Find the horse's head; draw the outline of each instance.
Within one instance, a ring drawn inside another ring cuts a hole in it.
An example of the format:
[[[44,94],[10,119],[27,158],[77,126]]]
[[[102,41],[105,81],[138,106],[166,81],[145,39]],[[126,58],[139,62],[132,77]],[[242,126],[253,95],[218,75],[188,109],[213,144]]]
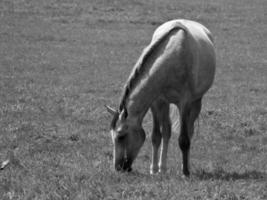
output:
[[[142,127],[135,120],[131,120],[129,116],[127,119],[127,113],[126,109],[121,112],[115,110],[107,106],[107,110],[114,116],[111,123],[111,134],[114,147],[113,154],[114,164],[116,171],[128,171],[128,172],[132,170],[131,166],[145,140],[145,133]]]

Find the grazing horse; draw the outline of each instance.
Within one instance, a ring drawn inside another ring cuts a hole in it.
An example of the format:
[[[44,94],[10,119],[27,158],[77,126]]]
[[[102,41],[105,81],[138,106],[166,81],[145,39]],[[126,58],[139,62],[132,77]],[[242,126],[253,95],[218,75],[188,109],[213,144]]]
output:
[[[145,140],[145,132],[142,126],[143,119],[148,110],[151,109],[153,119],[152,142],[152,154],[151,173],[166,172],[166,167],[168,145],[171,134],[171,123],[169,114],[170,110],[170,103],[175,104],[179,108],[180,122],[180,128],[179,145],[182,152],[182,168],[184,176],[189,176],[189,161],[190,141],[193,135],[194,129],[194,123],[200,112],[201,108],[201,101],[203,96],[211,86],[214,80],[215,68],[215,53],[212,36],[209,30],[202,25],[193,21],[180,19],[169,21],[158,27],[154,33],[150,44],[143,51],[132,71],[125,85],[118,110],[107,106],[107,110],[114,115],[111,124],[111,133],[114,146],[114,163],[116,171],[132,171],[131,166]],[[162,142],[160,157],[158,155],[158,150]]]

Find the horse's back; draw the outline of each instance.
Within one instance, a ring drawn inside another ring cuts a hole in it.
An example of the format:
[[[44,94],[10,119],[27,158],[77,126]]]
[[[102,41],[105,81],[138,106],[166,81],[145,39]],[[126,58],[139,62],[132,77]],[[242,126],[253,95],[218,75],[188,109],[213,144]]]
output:
[[[167,32],[169,32],[170,29],[178,28],[185,29],[191,34],[196,41],[202,40],[213,45],[213,39],[212,35],[208,29],[206,27],[199,23],[194,21],[182,19],[176,19],[178,20],[173,20],[166,22],[157,28],[154,33],[152,39],[152,41],[157,39],[161,37]]]
[[[187,54],[190,55],[187,60],[189,68],[187,70],[191,70],[191,76],[189,81],[192,89],[193,93],[199,96],[203,95],[211,86],[214,78],[215,70],[215,53],[212,36],[210,32],[206,27],[199,23],[194,21],[186,20],[180,19],[182,20],[175,20],[169,21],[163,24],[156,29],[154,33],[152,38],[152,42],[156,40],[161,37],[168,32],[173,29],[181,29],[186,33],[187,37],[186,41],[187,45]],[[178,41],[179,39],[183,40],[184,37],[177,37]],[[183,52],[184,50],[180,51]]]

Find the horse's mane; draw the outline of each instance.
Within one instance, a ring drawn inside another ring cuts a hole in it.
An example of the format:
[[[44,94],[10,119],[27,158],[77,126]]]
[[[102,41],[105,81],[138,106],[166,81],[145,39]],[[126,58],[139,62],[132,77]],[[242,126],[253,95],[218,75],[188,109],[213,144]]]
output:
[[[119,112],[120,112],[125,109],[127,115],[126,105],[127,101],[127,100],[130,94],[130,93],[134,88],[138,82],[140,76],[145,70],[144,64],[153,53],[158,46],[169,36],[171,32],[178,29],[182,29],[187,32],[187,28],[179,22],[175,22],[169,30],[165,32],[162,36],[151,42],[143,51],[137,62],[134,67],[128,79],[125,84],[119,107]]]

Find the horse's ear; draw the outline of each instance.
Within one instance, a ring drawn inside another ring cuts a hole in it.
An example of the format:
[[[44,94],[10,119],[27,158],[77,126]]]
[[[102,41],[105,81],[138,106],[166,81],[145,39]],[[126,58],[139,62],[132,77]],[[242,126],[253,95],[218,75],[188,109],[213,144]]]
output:
[[[127,118],[128,114],[127,110],[125,107],[120,114],[120,118],[121,120],[125,120]]]
[[[105,106],[107,110],[110,114],[114,115],[119,112],[115,109],[107,105],[105,105]]]

